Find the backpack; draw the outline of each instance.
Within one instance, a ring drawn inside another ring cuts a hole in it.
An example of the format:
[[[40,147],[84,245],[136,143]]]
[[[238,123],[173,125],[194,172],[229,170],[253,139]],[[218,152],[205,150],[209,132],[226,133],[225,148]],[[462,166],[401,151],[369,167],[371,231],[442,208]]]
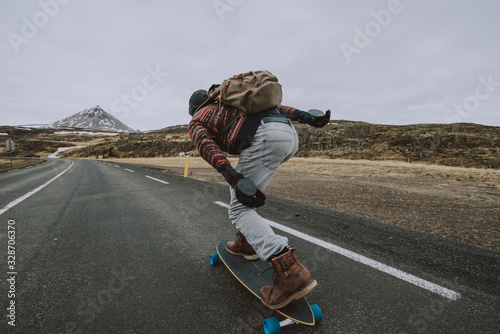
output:
[[[225,133],[236,120],[245,115],[258,113],[268,109],[277,107],[282,102],[282,90],[277,78],[268,71],[261,70],[257,71],[252,71],[236,75],[228,79],[224,80],[222,84],[215,84],[210,87],[208,91],[209,100],[207,102],[219,101],[225,104],[236,108],[240,111],[239,115],[226,124],[219,134]],[[199,109],[208,103],[204,103]]]

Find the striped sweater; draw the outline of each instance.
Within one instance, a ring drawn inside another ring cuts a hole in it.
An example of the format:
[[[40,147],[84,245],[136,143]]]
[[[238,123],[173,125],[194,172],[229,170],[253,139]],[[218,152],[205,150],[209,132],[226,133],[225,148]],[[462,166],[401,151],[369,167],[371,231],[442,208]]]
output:
[[[271,109],[258,114],[246,115],[240,118],[223,134],[219,134],[226,124],[240,113],[236,108],[222,104],[220,112],[218,104],[214,103],[204,107],[194,114],[188,128],[190,138],[195,144],[201,156],[212,166],[220,172],[224,171],[231,166],[224,153],[234,154],[238,154],[244,149],[249,146],[263,117],[270,114],[281,114],[293,120],[295,119],[300,111],[298,109],[281,105],[275,109]]]

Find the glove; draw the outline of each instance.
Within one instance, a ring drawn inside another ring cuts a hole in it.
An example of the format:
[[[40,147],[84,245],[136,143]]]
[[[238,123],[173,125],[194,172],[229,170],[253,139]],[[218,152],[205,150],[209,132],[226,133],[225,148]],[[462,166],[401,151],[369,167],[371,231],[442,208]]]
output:
[[[227,167],[221,173],[234,190],[238,201],[247,206],[253,208],[263,206],[265,203],[266,196],[256,186],[254,182],[246,178],[231,167]]]
[[[254,182],[246,178],[241,178],[238,182],[233,188],[236,194],[238,201],[247,206],[251,208],[262,207],[265,203],[266,198],[265,194],[260,191],[256,186]]]
[[[301,123],[305,123],[315,127],[324,127],[329,122],[331,113],[328,109],[325,114],[322,116],[316,116],[310,113],[311,112],[300,111],[296,119],[297,120]]]
[[[220,172],[225,178],[228,183],[233,187],[237,184],[239,180],[244,178],[244,176],[235,170],[229,165],[226,165]]]

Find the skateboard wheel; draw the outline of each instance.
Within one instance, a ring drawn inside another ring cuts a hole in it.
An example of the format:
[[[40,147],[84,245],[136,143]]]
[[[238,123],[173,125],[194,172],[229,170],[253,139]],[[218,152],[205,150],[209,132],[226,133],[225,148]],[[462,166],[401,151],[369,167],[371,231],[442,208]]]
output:
[[[316,322],[318,322],[322,320],[323,316],[322,312],[320,308],[317,304],[314,304],[310,306],[312,311]]]
[[[211,254],[209,257],[210,263],[212,266],[217,264],[221,261],[220,260],[219,254],[215,253],[216,254]]]
[[[280,324],[278,319],[274,317],[270,318],[268,318],[263,321],[263,327],[266,334],[276,334],[281,333],[281,329]]]

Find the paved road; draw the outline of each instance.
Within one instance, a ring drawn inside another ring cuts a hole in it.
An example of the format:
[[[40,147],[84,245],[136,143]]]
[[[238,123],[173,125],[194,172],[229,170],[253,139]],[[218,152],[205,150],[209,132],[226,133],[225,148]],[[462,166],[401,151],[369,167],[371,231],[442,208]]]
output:
[[[109,164],[97,161],[50,159],[47,164],[0,174],[0,247],[3,251],[1,266],[5,278],[0,285],[2,305],[0,333],[262,333],[261,319],[276,315],[264,307],[241,286],[223,266],[210,267],[208,257],[220,239],[233,237],[235,233],[223,205],[229,200],[226,186],[198,181],[122,164]],[[316,327],[294,326],[285,328],[283,333],[498,333],[500,326],[500,255],[496,253],[283,199],[271,197],[260,213],[279,227],[293,229],[285,233],[303,261],[312,271],[319,284],[308,299],[322,307],[325,319]],[[15,248],[15,263],[7,263],[9,241]]]

